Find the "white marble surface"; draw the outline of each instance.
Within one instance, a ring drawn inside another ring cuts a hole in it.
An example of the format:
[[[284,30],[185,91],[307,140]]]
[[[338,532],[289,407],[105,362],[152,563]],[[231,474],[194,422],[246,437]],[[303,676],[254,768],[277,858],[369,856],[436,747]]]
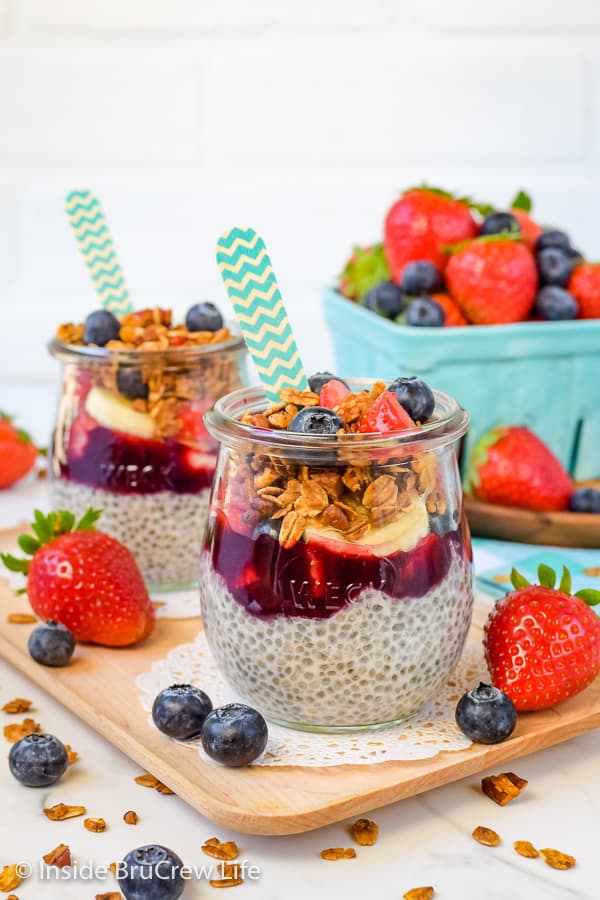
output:
[[[372,813],[381,830],[376,847],[358,849],[357,859],[328,862],[319,859],[319,850],[333,846],[351,846],[343,823],[300,836],[269,838],[240,835],[213,825],[175,796],[163,796],[133,783],[140,770],[117,750],[6,664],[0,661],[0,705],[18,695],[34,700],[36,720],[78,751],[81,758],[59,785],[48,791],[27,790],[12,779],[5,764],[0,766],[0,866],[20,862],[33,866],[34,874],[15,891],[20,900],[77,898],[81,900],[115,889],[113,878],[89,880],[84,866],[105,866],[139,844],[157,841],[173,848],[189,866],[211,863],[200,851],[201,841],[213,835],[238,841],[244,858],[260,868],[260,878],[237,888],[236,896],[248,895],[259,900],[305,900],[308,893],[319,900],[362,900],[366,896],[384,900],[399,900],[405,890],[418,885],[434,885],[438,900],[567,900],[571,898],[595,900],[599,897],[598,824],[600,816],[600,732],[589,734],[515,762],[514,769],[531,783],[526,792],[505,809],[496,806],[478,791],[479,777],[473,777]],[[28,518],[34,503],[44,505],[44,488],[39,483],[29,479],[17,488],[0,494],[0,527]],[[40,857],[61,842],[69,844],[81,871],[79,880],[59,882],[40,879]],[[523,859],[512,850],[512,841],[527,839],[539,847],[553,847],[577,856],[577,866],[567,873],[551,869],[540,860]],[[86,805],[89,815],[105,817],[109,829],[102,835],[85,831],[81,818],[53,824],[44,817],[42,807],[58,802]],[[500,833],[503,844],[491,850],[474,842],[470,835],[476,825],[490,826]],[[184,898],[205,898],[213,892],[204,880],[189,882]],[[129,808],[137,811],[141,820],[136,827],[123,824],[122,815]],[[0,726],[17,718],[0,713]]]

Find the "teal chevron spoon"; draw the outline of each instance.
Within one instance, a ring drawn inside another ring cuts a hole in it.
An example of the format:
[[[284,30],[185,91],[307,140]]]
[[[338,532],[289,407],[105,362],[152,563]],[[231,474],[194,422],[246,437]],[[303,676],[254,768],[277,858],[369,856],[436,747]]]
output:
[[[217,243],[217,262],[227,291],[237,316],[246,344],[255,364],[269,401],[278,404],[281,388],[290,387],[300,390],[308,390],[308,382],[267,250],[261,237],[251,228],[234,227],[223,234]]]
[[[72,191],[66,196],[65,207],[68,218],[93,284],[103,308],[115,314],[121,314],[133,311],[133,307],[123,273],[101,205],[95,194],[90,191]]]

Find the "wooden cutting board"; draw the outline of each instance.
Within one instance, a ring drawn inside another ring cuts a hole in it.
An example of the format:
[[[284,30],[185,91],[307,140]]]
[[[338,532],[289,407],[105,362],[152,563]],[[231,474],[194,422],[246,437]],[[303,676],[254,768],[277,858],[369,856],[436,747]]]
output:
[[[380,807],[496,766],[501,771],[505,763],[600,726],[600,676],[585,692],[553,709],[520,716],[515,733],[507,742],[492,746],[475,745],[464,751],[444,752],[425,760],[330,767],[251,767],[244,769],[225,769],[172,742],[151,726],[141,705],[135,679],[176,645],[193,641],[201,625],[199,619],[171,620],[159,619],[153,636],[138,647],[119,650],[80,645],[71,664],[63,669],[48,669],[33,662],[27,651],[27,640],[33,625],[7,624],[8,613],[29,611],[27,600],[15,596],[6,583],[0,580],[0,656],[37,684],[145,769],[156,776],[192,806],[214,822],[242,832],[273,835],[304,832]],[[476,606],[473,629],[479,636],[487,611],[482,603]],[[13,545],[18,530],[0,533],[0,549]]]

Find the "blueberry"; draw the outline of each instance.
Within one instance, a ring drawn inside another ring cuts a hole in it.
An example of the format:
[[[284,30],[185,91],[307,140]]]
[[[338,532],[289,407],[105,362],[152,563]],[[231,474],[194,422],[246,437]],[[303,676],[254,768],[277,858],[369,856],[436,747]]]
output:
[[[555,285],[548,285],[541,288],[537,295],[533,311],[533,313],[547,320],[568,320],[577,318],[579,307],[577,302],[573,296],[563,288]]]
[[[441,537],[457,530],[459,521],[459,514],[457,509],[451,511],[448,509],[444,514],[434,513],[429,514],[429,523],[431,532]]]
[[[570,247],[570,238],[565,232],[555,229],[546,229],[538,238],[535,245],[535,251],[537,255],[543,250],[549,248],[561,249],[566,253]]]
[[[317,394],[319,394],[324,385],[333,380],[338,381],[349,388],[349,386],[342,378],[327,371],[323,372],[317,372],[308,378],[308,382],[310,390]]]
[[[465,693],[460,699],[457,705],[455,715],[456,722],[461,731],[474,742],[486,744],[494,744],[503,741],[511,735],[516,725],[517,715],[513,701],[503,692],[491,685],[481,683],[478,687]]]
[[[110,340],[119,340],[120,328],[120,324],[118,319],[110,312],[106,310],[96,310],[85,318],[83,340],[87,344],[94,344],[101,347],[105,346]]]
[[[9,768],[16,780],[29,787],[45,787],[53,784],[59,780],[66,770],[68,765],[68,757],[67,752],[62,742],[52,735],[34,733],[23,738],[12,746],[9,755]]]
[[[441,305],[430,297],[418,297],[413,299],[408,308],[406,315],[406,324],[413,326],[421,326],[426,327],[443,326],[445,321],[445,312]]]
[[[163,846],[157,845],[145,845],[129,852],[117,867],[118,886],[127,900],[177,900],[183,893],[186,881],[182,872],[184,864],[177,854]]]
[[[271,519],[267,518],[256,525],[252,534],[252,539],[256,541],[262,536],[268,537],[275,541],[278,541],[282,523],[282,519]]]
[[[513,233],[520,232],[520,226],[516,217],[510,213],[504,212],[494,212],[487,216],[482,223],[480,231],[480,235],[493,235],[503,233]]]
[[[600,490],[593,488],[581,488],[574,491],[569,500],[568,506],[571,511],[583,513],[600,513]]]
[[[440,290],[443,286],[443,276],[439,269],[432,263],[428,261],[416,261],[408,264],[403,270],[400,282],[400,287],[407,295],[416,296],[426,294]]]
[[[563,250],[557,248],[549,247],[542,250],[537,256],[537,264],[540,284],[545,285],[554,285],[564,287],[567,285],[570,275],[574,267],[574,260],[569,257]]]
[[[415,376],[409,377],[400,377],[394,380],[388,387],[388,391],[395,392],[399,403],[411,417],[414,421],[424,422],[432,416],[436,404],[432,390],[426,383]]]
[[[164,689],[156,696],[152,709],[152,716],[154,723],[159,730],[170,737],[184,741],[191,740],[200,736],[205,719],[212,709],[212,703],[209,697],[201,690],[189,684],[177,684]]]
[[[386,281],[376,286],[367,292],[363,302],[365,307],[375,312],[384,317],[393,319],[403,311],[406,305],[406,301],[404,292],[398,285],[391,281]]]
[[[267,744],[268,734],[267,725],[262,715],[253,708],[237,703],[231,703],[213,710],[206,718],[202,731],[202,744],[205,751],[212,759],[229,767],[240,767],[248,765],[262,754]]]
[[[131,400],[138,399],[147,399],[149,392],[148,386],[143,380],[141,369],[120,366],[117,371],[117,387],[121,394]]]
[[[54,667],[66,666],[72,657],[75,647],[75,638],[72,632],[62,624],[52,621],[47,622],[35,628],[31,633],[28,642],[28,649],[31,656],[35,661],[43,665]]]
[[[223,327],[223,318],[220,312],[214,304],[210,302],[202,302],[191,307],[186,314],[185,323],[189,332],[206,331],[214,332]]]
[[[318,406],[312,407],[304,407],[293,417],[288,426],[289,431],[300,433],[329,435],[334,434],[343,427],[343,423],[340,417],[334,411]]]

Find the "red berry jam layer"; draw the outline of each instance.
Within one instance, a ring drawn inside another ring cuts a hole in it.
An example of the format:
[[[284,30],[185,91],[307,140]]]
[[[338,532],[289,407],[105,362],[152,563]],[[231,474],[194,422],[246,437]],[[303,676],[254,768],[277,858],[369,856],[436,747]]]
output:
[[[261,618],[277,616],[325,619],[357,600],[363,590],[373,588],[395,599],[421,598],[444,580],[454,557],[470,558],[470,546],[467,527],[462,527],[441,536],[431,533],[420,540],[412,550],[401,550],[382,556],[376,555],[368,546],[313,536],[285,549],[274,534],[262,533],[255,537],[234,530],[221,511],[211,523],[206,546],[213,568],[222,578],[235,601],[252,615]]]
[[[73,423],[64,460],[58,461],[58,473],[60,477],[93,487],[119,493],[153,493],[161,491],[171,491],[177,493],[197,493],[210,486],[213,478],[216,457],[196,447],[168,438],[160,440],[142,438],[109,429],[99,425],[85,413],[81,413]]]

